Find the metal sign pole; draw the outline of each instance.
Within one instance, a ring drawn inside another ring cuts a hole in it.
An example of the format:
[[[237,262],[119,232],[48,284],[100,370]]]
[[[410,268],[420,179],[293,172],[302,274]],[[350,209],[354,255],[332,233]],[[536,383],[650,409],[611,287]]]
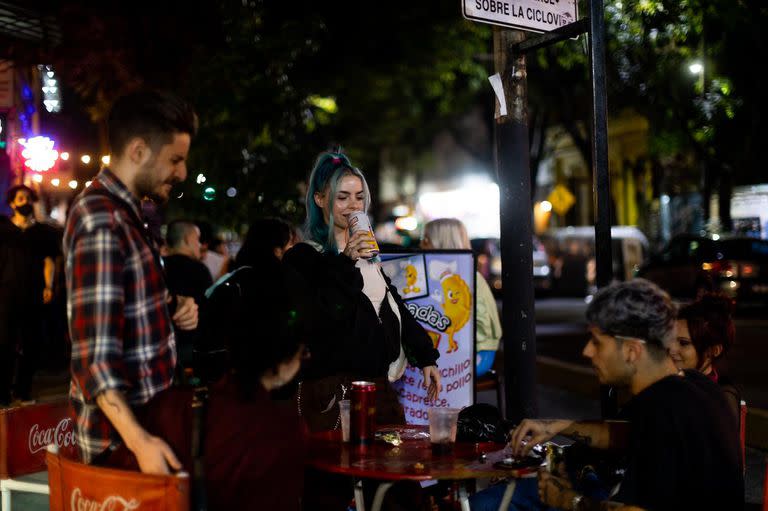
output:
[[[532,277],[532,221],[531,182],[527,114],[527,84],[525,55],[520,52],[512,52],[511,48],[525,39],[525,33],[494,27],[494,54],[496,70],[501,76],[507,115],[496,115],[496,142],[498,177],[500,193],[502,280],[503,305],[502,316],[504,351],[504,377],[506,418],[518,423],[522,418],[538,416],[536,384],[536,349],[533,282]]]
[[[590,71],[592,83],[592,149],[594,198],[595,204],[595,240],[597,280],[597,286],[601,288],[610,284],[613,278],[611,236],[611,202],[608,157],[606,72],[605,52],[606,54],[604,10],[603,0],[590,0],[590,28],[589,35]],[[601,410],[604,418],[614,417],[618,410],[615,389],[607,386],[601,386]]]

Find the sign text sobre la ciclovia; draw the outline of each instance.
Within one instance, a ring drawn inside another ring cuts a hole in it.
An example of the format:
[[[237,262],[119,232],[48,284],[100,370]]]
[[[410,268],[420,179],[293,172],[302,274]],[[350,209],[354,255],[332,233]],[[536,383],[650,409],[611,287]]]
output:
[[[482,21],[534,31],[549,31],[576,21],[577,14],[574,7],[574,12],[570,12],[567,5],[573,3],[566,0],[464,0],[465,6],[465,16],[476,21]]]

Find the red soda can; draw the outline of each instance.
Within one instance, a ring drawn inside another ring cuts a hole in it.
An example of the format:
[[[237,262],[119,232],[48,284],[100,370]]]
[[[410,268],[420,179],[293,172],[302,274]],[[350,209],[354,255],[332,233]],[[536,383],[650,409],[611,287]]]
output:
[[[366,381],[354,381],[351,388],[350,433],[350,442],[366,445],[373,443],[376,408],[375,396],[376,386],[374,382]]]

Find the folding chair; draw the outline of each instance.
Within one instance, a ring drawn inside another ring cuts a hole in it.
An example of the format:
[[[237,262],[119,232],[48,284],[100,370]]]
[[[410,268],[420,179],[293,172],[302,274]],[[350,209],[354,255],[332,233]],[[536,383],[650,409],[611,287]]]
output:
[[[85,509],[115,509],[135,511],[189,511],[190,503],[190,485],[188,473],[165,476],[91,466],[60,456],[53,445],[45,455],[48,467],[50,490],[50,511],[65,511]]]
[[[11,511],[12,505],[11,492],[22,492],[48,494],[48,486],[46,478],[45,452],[48,444],[54,444],[73,457],[76,453],[76,439],[73,421],[69,415],[69,404],[65,398],[50,402],[12,408],[0,409],[0,511]]]

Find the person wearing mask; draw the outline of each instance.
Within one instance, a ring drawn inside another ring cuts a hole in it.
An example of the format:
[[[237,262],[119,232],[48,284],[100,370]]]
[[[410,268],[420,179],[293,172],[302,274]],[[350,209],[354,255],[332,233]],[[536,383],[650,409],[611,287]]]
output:
[[[489,286],[481,274],[476,272],[476,377],[482,376],[490,370],[493,364],[502,334],[501,324],[495,299]],[[451,218],[443,218],[430,221],[425,225],[421,245],[422,249],[471,250],[471,246],[465,226],[461,221]]]
[[[436,364],[439,354],[424,330],[406,308],[398,293],[383,273],[377,257],[372,252],[372,235],[362,231],[349,235],[348,216],[354,212],[367,212],[370,205],[370,191],[363,175],[341,152],[326,152],[319,155],[310,175],[307,194],[307,219],[305,227],[305,241],[296,245],[284,255],[283,262],[301,277],[304,286],[300,291],[312,305],[310,309],[316,312],[316,333],[310,341],[311,362],[303,373],[298,396],[302,413],[312,429],[331,429],[338,424],[338,410],[333,403],[346,397],[351,380],[372,379],[377,385],[377,412],[379,422],[404,423],[403,410],[390,384],[401,377],[405,368],[404,359],[407,352],[412,364],[422,369],[430,400],[440,391],[440,377]]]
[[[52,302],[53,295],[55,260],[60,251],[57,232],[53,227],[37,221],[34,214],[34,204],[38,199],[37,194],[28,186],[18,185],[8,189],[6,200],[13,212],[11,218],[0,219],[0,405],[9,405],[12,396],[22,401],[30,401],[34,374],[40,364],[44,347],[42,322],[44,305]],[[12,376],[15,372],[17,380],[12,384]]]

